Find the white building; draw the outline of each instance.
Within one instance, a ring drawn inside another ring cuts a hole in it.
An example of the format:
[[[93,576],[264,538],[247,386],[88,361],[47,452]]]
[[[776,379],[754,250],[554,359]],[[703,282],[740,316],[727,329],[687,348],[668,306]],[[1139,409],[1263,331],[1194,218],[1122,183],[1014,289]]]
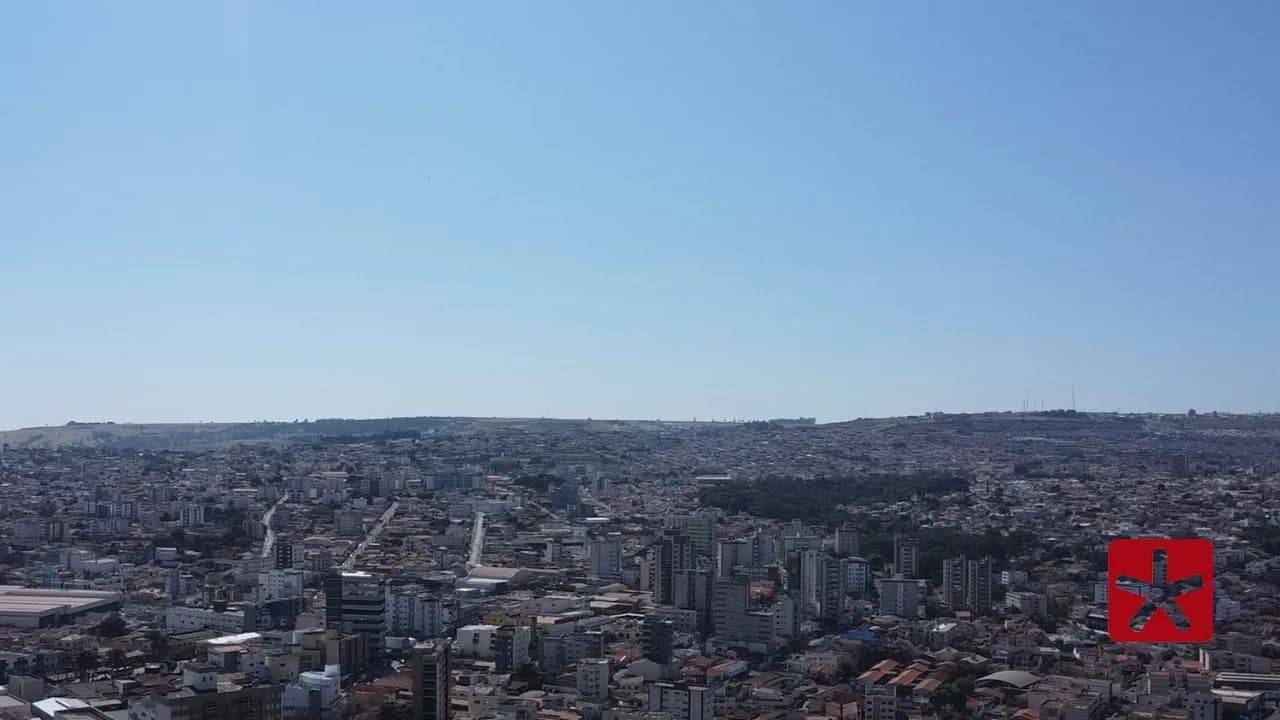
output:
[[[178,518],[181,527],[188,528],[203,525],[205,524],[205,510],[204,506],[197,503],[181,504],[178,509]]]
[[[666,683],[648,684],[646,709],[652,712],[660,712],[665,713],[675,720],[714,720],[715,703],[713,691],[708,687]]]
[[[621,576],[622,554],[622,541],[617,537],[593,540],[589,545],[590,565],[590,573],[592,577],[614,579]]]
[[[324,671],[308,671],[300,673],[297,681],[286,686],[282,696],[282,711],[285,720],[301,720],[318,717],[322,720],[338,720],[343,716],[344,702],[344,695],[341,689],[341,675],[339,665],[325,665]]]
[[[493,640],[499,626],[491,625],[477,624],[464,626],[458,629],[455,640],[459,656],[474,658],[487,659],[494,657]]]
[[[166,609],[165,624],[167,632],[172,633],[190,632],[205,629],[210,629],[230,634],[242,632],[245,627],[245,619],[243,610],[219,612],[213,609],[178,606],[172,606]]]
[[[258,591],[262,600],[269,600],[303,597],[304,575],[300,570],[287,569],[285,570],[271,570],[258,573]]]
[[[446,625],[452,620],[448,609],[439,597],[420,592],[397,592],[389,588],[386,601],[387,625],[388,634],[399,637],[434,638],[441,636]]]
[[[593,702],[602,702],[608,699],[610,678],[609,669],[609,662],[607,658],[585,658],[577,662],[576,681],[577,691],[583,698]]]

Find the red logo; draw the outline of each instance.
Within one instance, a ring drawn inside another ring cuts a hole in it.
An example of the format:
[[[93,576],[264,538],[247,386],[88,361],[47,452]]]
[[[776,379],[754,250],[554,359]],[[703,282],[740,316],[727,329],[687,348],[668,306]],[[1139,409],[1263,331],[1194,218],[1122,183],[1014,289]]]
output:
[[[1114,642],[1206,642],[1212,638],[1214,617],[1213,582],[1213,546],[1211,541],[1202,539],[1122,539],[1111,542],[1108,549],[1108,632]]]

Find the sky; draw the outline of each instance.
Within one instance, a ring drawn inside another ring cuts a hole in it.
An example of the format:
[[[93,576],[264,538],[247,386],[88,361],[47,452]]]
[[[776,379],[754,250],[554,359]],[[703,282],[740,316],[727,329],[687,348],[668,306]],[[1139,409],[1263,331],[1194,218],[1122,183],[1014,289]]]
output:
[[[0,428],[82,421],[161,422],[437,415],[730,419],[815,416],[824,421],[926,412],[1071,406],[1120,411],[1280,411],[1280,74],[1280,4],[1258,1],[907,2],[586,1],[79,3],[0,2]]]

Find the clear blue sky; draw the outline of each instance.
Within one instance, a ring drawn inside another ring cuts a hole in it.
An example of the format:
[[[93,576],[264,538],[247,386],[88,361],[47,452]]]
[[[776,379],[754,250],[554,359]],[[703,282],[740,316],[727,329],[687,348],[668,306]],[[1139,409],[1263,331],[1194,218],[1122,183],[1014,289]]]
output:
[[[436,414],[736,418],[813,415],[825,420],[935,410],[1017,409],[1027,394],[1050,407],[1068,405],[1074,381],[1080,408],[1112,410],[1280,410],[1280,7],[1271,2],[497,2],[187,2],[59,3],[13,0],[0,6],[0,428],[82,420],[238,420]]]

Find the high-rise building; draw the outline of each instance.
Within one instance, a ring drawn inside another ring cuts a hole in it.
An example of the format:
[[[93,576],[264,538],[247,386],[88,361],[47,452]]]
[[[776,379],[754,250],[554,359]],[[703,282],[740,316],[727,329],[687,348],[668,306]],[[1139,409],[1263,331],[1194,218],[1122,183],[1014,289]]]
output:
[[[744,540],[726,540],[718,542],[717,563],[717,578],[730,578],[736,574],[745,574],[749,576],[753,566],[751,542]]]
[[[386,602],[383,578],[367,572],[347,571],[329,573],[325,580],[325,629],[357,633],[367,636],[370,648],[377,652],[383,648],[386,629]]]
[[[675,572],[673,583],[673,605],[678,608],[698,610],[700,629],[705,632],[710,628],[714,597],[713,585],[715,581],[708,569],[683,569]]]
[[[615,579],[622,576],[622,542],[619,534],[614,533],[606,538],[598,538],[591,541],[588,547],[591,577],[607,579]]]
[[[451,688],[451,655],[450,646],[447,640],[440,640],[435,642],[419,645],[413,649],[411,664],[412,720],[448,720],[451,716],[450,694]]]
[[[603,702],[607,700],[609,695],[609,660],[605,658],[585,658],[578,661],[576,671],[576,688],[580,696],[591,702]]]
[[[665,665],[671,662],[673,656],[674,642],[674,624],[670,621],[654,615],[648,615],[643,621],[641,627],[641,646],[646,658],[661,665]]]
[[[687,530],[690,538],[692,554],[695,560],[701,558],[714,563],[715,557],[717,534],[717,515],[713,512],[704,512],[696,515],[690,520]]]
[[[665,530],[654,547],[655,563],[655,599],[659,604],[674,605],[674,578],[676,571],[694,567],[691,542],[688,535],[678,530]]]
[[[869,564],[866,559],[858,556],[840,558],[840,563],[845,592],[849,594],[865,594],[867,590],[869,574]]]
[[[775,560],[775,537],[761,529],[752,534],[750,541],[751,549],[751,568],[753,577],[762,577],[765,567],[773,564]]]
[[[846,593],[841,563],[839,559],[829,556],[819,557],[818,567],[819,581],[819,601],[818,606],[819,616],[828,620],[838,620],[843,614],[844,600]]]
[[[919,603],[918,580],[902,577],[881,580],[880,597],[880,613],[914,620],[919,614]]]
[[[842,556],[855,556],[859,554],[860,550],[860,538],[858,530],[850,525],[846,524],[836,531],[835,538],[835,552]]]
[[[951,610],[967,609],[978,615],[988,614],[991,610],[993,576],[991,558],[987,557],[980,560],[970,560],[963,555],[959,557],[945,560],[943,564],[943,602]]]
[[[738,577],[716,581],[714,585],[713,624],[715,636],[727,640],[744,639],[747,628],[746,616],[749,610],[749,582]]]
[[[907,578],[918,578],[920,574],[920,544],[917,538],[899,535],[895,535],[894,544],[894,573]]]
[[[503,625],[496,630],[493,635],[493,654],[495,661],[495,670],[499,673],[511,673],[529,664],[531,660],[530,649],[532,642],[532,631],[530,627],[522,626]]]

